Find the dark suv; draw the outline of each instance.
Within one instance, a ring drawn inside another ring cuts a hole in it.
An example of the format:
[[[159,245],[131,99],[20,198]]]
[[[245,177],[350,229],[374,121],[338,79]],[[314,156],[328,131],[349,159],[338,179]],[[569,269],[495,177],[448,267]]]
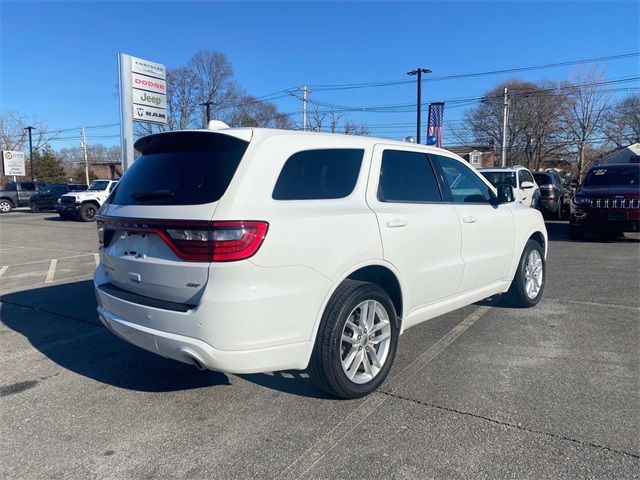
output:
[[[541,212],[547,217],[561,219],[564,213],[569,211],[570,206],[571,190],[565,184],[558,173],[554,171],[546,172],[534,172],[533,175],[540,190],[540,201],[539,203]]]
[[[619,236],[626,232],[640,232],[640,164],[617,164],[596,166],[590,169],[586,176],[583,184],[578,188],[571,202],[570,235],[572,239],[580,239],[585,232],[608,233]]]
[[[81,191],[86,191],[88,187],[82,184],[51,184],[43,189],[38,193],[30,197],[29,205],[32,212],[38,212],[42,210],[54,210],[57,200],[63,195],[70,192]]]

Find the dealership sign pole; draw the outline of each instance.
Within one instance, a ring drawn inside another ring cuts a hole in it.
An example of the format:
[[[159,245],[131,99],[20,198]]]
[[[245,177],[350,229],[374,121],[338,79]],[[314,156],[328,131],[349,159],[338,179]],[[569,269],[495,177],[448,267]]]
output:
[[[134,159],[133,121],[138,121],[162,125],[167,125],[166,104],[166,70],[164,65],[120,53],[118,59],[120,104],[121,130],[121,155],[123,172],[130,167]]]

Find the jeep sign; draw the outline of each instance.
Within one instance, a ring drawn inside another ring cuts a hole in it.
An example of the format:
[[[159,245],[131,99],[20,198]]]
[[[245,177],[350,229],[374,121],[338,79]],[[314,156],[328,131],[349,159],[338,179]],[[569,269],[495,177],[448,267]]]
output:
[[[122,167],[124,172],[134,162],[134,148],[133,121],[152,123],[166,125],[167,121],[166,106],[166,68],[162,64],[120,53],[118,57],[119,86],[120,98]]]
[[[26,176],[24,152],[18,151],[2,150],[3,170],[3,174],[6,176]]]

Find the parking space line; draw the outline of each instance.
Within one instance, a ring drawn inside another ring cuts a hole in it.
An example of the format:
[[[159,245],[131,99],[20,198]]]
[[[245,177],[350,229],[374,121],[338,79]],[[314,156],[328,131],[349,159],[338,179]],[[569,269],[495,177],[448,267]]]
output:
[[[99,265],[100,261],[100,259],[99,254],[95,253],[93,253],[96,267]]]
[[[350,414],[324,435],[313,445],[291,463],[281,472],[278,478],[295,479],[301,478],[310,470],[335,447],[388,399],[393,397],[386,393],[374,392]],[[491,307],[481,306],[463,320],[433,345],[396,375],[388,381],[387,388],[402,384],[409,380],[412,376],[427,365],[454,341],[460,335],[487,312]]]
[[[56,268],[57,264],[57,259],[52,259],[49,268],[45,281],[45,283],[52,283],[54,278]]]
[[[48,259],[42,259],[44,260],[40,260],[8,265],[14,267],[19,267],[27,265],[50,262],[52,260]],[[93,255],[90,253],[83,253],[81,254],[63,257],[60,257],[56,260],[64,260],[78,258]]]
[[[1,269],[0,267],[0,279],[3,276],[6,271],[7,271],[8,267],[6,264],[4,267],[3,265]]]
[[[592,306],[602,307],[609,308],[617,308],[635,310],[640,310],[640,306],[629,305],[619,304],[613,304],[597,302],[577,300],[566,299],[546,297],[543,299],[546,301],[552,301],[560,303],[570,303],[579,305]]]

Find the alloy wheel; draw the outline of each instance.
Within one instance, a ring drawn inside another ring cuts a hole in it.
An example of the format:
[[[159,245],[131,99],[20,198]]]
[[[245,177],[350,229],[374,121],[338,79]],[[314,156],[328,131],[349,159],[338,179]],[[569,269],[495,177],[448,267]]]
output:
[[[525,291],[529,299],[535,299],[538,295],[543,285],[544,273],[542,258],[538,250],[532,249],[529,254],[526,261],[524,274],[525,278]]]
[[[382,304],[374,300],[365,300],[356,306],[350,314],[343,328],[341,339],[341,362],[344,372],[349,380],[357,384],[364,384],[375,378],[382,369],[388,357],[391,344],[391,326],[388,313]]]

